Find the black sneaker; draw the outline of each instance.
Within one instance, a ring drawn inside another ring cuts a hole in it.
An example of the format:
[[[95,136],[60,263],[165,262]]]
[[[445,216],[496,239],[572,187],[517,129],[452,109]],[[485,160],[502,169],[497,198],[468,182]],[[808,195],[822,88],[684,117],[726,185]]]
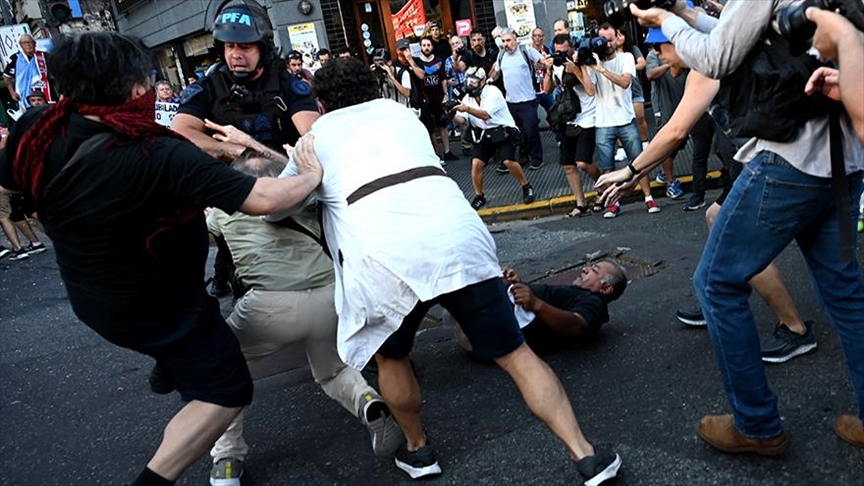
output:
[[[402,444],[394,456],[394,461],[397,467],[407,473],[413,479],[441,474],[441,470],[431,445],[427,443],[428,444],[414,452],[408,451],[406,444]]]
[[[507,174],[509,173],[509,169],[502,163],[496,167],[495,171],[499,174]]]
[[[230,287],[227,282],[221,282],[213,280],[208,288],[208,293],[213,296],[219,298],[226,296],[232,292]]]
[[[704,194],[701,195],[693,194],[684,208],[684,211],[695,211],[705,206],[706,205],[705,201]]]
[[[793,358],[810,352],[815,350],[817,346],[814,336],[811,329],[815,321],[806,321],[805,326],[807,330],[803,336],[793,332],[784,323],[778,323],[775,328],[773,336],[762,348],[762,361],[769,363],[783,363]]]
[[[0,260],[13,252],[4,246],[0,245]]]
[[[13,250],[11,251],[12,255],[8,258],[14,261],[21,260],[29,258],[29,255],[26,249],[22,247],[17,250]]]
[[[599,449],[595,449],[595,455],[586,457],[576,462],[576,467],[583,479],[585,486],[596,486],[606,481],[615,477],[622,463],[620,456],[613,452]]]
[[[35,242],[37,243],[32,243],[28,246],[26,250],[28,254],[36,254],[41,253],[47,251],[47,247],[41,242]]]
[[[529,204],[535,201],[535,197],[533,188],[530,184],[526,184],[526,185],[522,187],[523,197],[523,204]]]
[[[484,194],[479,194],[481,195],[475,195],[471,202],[471,206],[473,209],[478,210],[485,205],[486,205],[487,201]]]
[[[458,160],[458,157],[453,154],[452,152],[446,152],[443,156],[443,160],[448,161],[453,161]]]
[[[157,363],[152,368],[148,376],[148,380],[151,391],[156,394],[165,395],[171,393],[176,389],[171,375]]]
[[[530,171],[531,170],[536,170],[540,169],[543,165],[543,161],[532,161],[529,166]]]
[[[689,326],[700,327],[708,325],[707,324],[700,306],[692,309],[679,309],[676,313],[677,319],[682,323]]]

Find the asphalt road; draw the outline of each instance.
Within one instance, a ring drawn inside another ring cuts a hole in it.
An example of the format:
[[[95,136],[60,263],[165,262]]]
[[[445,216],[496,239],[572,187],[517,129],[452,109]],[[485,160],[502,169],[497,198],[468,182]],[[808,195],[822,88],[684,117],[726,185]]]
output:
[[[612,444],[624,459],[619,485],[788,485],[864,485],[864,449],[856,449],[837,438],[830,427],[837,415],[858,410],[838,342],[816,301],[802,258],[793,244],[778,261],[804,318],[816,320],[817,352],[768,369],[793,446],[782,459],[725,455],[711,450],[696,437],[695,426],[701,415],[729,412],[706,331],[683,327],[674,318],[675,309],[694,304],[691,279],[706,233],[702,212],[683,213],[683,203],[660,199],[662,213],[648,216],[640,203],[626,205],[620,218],[609,221],[594,215],[578,219],[557,217],[492,225],[502,264],[512,266],[531,279],[575,265],[590,252],[622,253],[655,274],[635,279],[622,298],[611,307],[611,319],[597,338],[570,352],[547,357],[566,387],[586,436],[595,443]],[[152,360],[107,344],[73,317],[51,251],[24,262],[0,262],[0,485],[117,485],[131,482],[159,443],[164,424],[181,405],[176,395],[158,396],[149,393],[146,379]],[[445,473],[429,485],[570,485],[581,483],[563,448],[540,422],[532,417],[505,374],[493,366],[472,361],[457,345],[449,328],[438,325],[419,335],[413,356],[424,394],[424,418]],[[258,380],[255,402],[247,417],[247,439],[253,448],[246,464],[245,486],[284,485],[385,485],[410,483],[389,459],[374,458],[365,429],[320,391],[304,368]],[[207,484],[209,461],[204,457],[177,482],[182,485]],[[763,302],[752,299],[762,337],[769,336],[775,319]]]

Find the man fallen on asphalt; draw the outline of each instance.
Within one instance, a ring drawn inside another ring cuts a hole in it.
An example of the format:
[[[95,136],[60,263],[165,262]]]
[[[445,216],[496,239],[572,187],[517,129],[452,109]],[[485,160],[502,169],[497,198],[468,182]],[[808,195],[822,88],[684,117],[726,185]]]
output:
[[[395,102],[378,98],[376,77],[357,59],[333,60],[315,73],[315,92],[325,113],[313,126],[312,131],[301,139],[292,155],[294,163],[305,165],[320,160],[325,176],[313,195],[321,205],[325,238],[333,258],[336,275],[336,306],[339,317],[338,352],[346,363],[360,370],[374,355],[378,366],[380,391],[403,430],[408,441],[396,453],[395,464],[414,479],[442,472],[420,417],[421,391],[408,359],[417,329],[428,309],[438,302],[466,326],[464,330],[476,353],[495,362],[511,375],[529,408],[564,442],[576,469],[589,486],[616,476],[622,460],[612,451],[596,450],[581,432],[569,400],[556,374],[525,345],[503,282],[492,237],[455,182],[442,170],[424,127],[411,111]]]
[[[582,268],[570,285],[525,284],[516,271],[508,267],[503,268],[503,280],[512,298],[514,314],[521,328],[526,344],[539,356],[572,348],[596,333],[609,318],[608,305],[619,298],[626,289],[627,279],[625,271],[617,264],[609,260],[600,260]],[[458,342],[468,351],[472,349],[459,324],[449,316],[444,320],[453,325]]]

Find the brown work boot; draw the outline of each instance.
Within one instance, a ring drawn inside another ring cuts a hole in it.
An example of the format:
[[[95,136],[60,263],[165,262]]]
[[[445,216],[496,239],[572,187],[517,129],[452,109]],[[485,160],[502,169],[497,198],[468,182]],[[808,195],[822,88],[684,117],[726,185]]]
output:
[[[839,437],[853,445],[860,447],[864,447],[864,426],[859,418],[851,414],[845,414],[838,417],[834,424],[834,430]]]
[[[789,447],[790,441],[788,435],[783,431],[780,436],[769,439],[752,439],[742,436],[733,424],[733,415],[704,416],[699,424],[698,435],[716,449],[729,453],[746,453],[751,452],[762,455],[774,456],[784,454]]]

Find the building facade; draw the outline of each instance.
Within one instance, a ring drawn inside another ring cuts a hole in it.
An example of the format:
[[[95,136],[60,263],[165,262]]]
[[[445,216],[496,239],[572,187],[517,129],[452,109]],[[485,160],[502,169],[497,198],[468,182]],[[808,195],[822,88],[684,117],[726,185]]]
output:
[[[291,49],[301,50],[313,56],[317,49],[324,48],[334,51],[346,47],[366,61],[374,48],[385,47],[395,54],[395,41],[401,37],[419,38],[426,22],[439,22],[444,33],[463,34],[476,27],[487,34],[497,25],[508,25],[517,29],[523,41],[527,41],[534,25],[550,32],[554,20],[567,17],[576,30],[587,17],[599,20],[602,0],[284,0],[256,0],[267,9],[274,27],[276,45],[284,53]],[[228,0],[113,0],[117,30],[140,37],[157,52],[165,78],[177,85],[185,86],[189,77],[202,75],[219,58],[209,31],[216,13]]]

